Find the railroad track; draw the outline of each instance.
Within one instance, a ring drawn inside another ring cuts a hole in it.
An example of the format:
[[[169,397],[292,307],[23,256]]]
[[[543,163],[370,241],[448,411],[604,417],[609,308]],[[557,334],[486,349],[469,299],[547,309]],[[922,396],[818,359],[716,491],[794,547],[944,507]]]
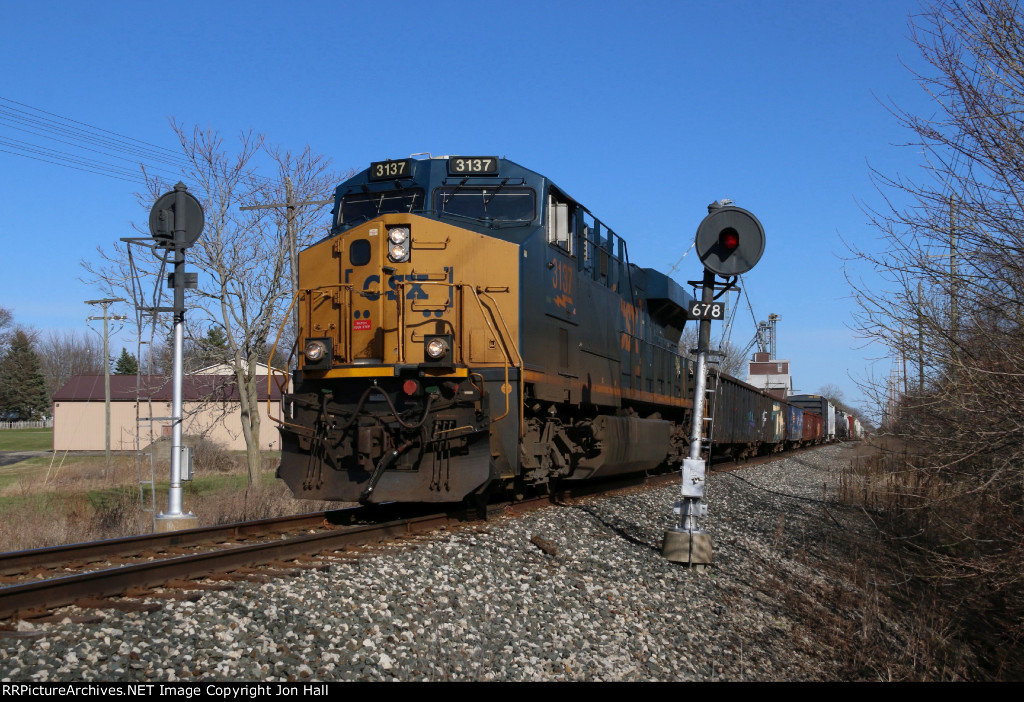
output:
[[[466,521],[470,516],[465,512],[448,512],[389,519],[385,509],[373,523],[356,523],[371,518],[364,508],[235,524],[4,554],[0,554],[0,573],[7,585],[0,587],[0,618],[40,619],[50,616],[53,608],[74,604],[103,608],[102,598],[121,595],[150,596],[149,588],[160,587],[199,591],[210,588],[194,580],[234,572],[236,578],[251,578],[253,568],[262,567],[271,574],[281,575],[291,569],[328,566],[329,560],[308,558],[317,554],[331,554],[374,542],[403,537]]]
[[[231,586],[197,582],[202,579],[263,579],[293,574],[304,568],[328,568],[332,559],[357,557],[359,548],[393,539],[401,539],[502,513],[527,511],[580,496],[678,481],[678,471],[644,479],[632,475],[617,481],[576,486],[553,495],[539,496],[513,503],[490,504],[483,515],[475,509],[453,508],[440,512],[407,506],[360,507],[165,533],[0,554],[0,620],[12,619],[45,620],[54,616],[52,609],[75,604],[87,608],[138,608],[121,601],[103,598],[130,597],[196,598],[205,590]],[[714,466],[719,470],[751,466],[755,462],[727,463]],[[173,593],[158,592],[153,587]]]

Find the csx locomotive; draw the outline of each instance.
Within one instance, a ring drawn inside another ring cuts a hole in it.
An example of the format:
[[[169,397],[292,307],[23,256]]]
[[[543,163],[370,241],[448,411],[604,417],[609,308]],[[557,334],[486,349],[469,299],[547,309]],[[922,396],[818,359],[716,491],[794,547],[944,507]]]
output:
[[[365,502],[457,502],[498,489],[512,489],[647,470],[685,456],[693,389],[693,364],[678,353],[678,342],[693,298],[665,274],[629,263],[626,242],[548,178],[501,157],[451,157],[388,160],[374,163],[336,188],[331,235],[299,254],[297,367],[281,420],[282,456],[278,474],[299,498]],[[749,411],[751,425],[765,422],[759,406]]]

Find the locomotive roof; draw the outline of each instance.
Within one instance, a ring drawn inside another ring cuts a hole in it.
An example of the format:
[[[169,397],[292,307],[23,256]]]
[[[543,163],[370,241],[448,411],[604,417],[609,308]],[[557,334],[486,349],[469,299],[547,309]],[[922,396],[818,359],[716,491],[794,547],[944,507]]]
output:
[[[531,187],[538,193],[544,193],[549,186],[554,186],[560,196],[594,217],[593,213],[545,176],[506,158],[491,156],[429,156],[424,158],[391,159],[375,162],[338,185],[334,192],[335,204],[331,212],[337,219],[337,209],[343,196],[358,193],[374,193],[416,188],[429,192],[439,187],[468,188],[490,187],[498,188]],[[522,222],[521,227],[538,227],[545,219],[545,208],[539,205],[532,220]],[[493,235],[503,229],[510,229],[508,225],[498,227],[468,223],[470,228],[479,229]],[[332,230],[332,235],[342,232],[352,226],[336,225]],[[459,172],[459,166],[466,170]]]
[[[346,193],[356,186],[368,185],[372,183],[382,183],[388,186],[403,185],[408,188],[408,181],[436,184],[448,180],[455,185],[466,178],[469,185],[496,185],[507,179],[533,184],[551,183],[550,179],[509,159],[493,156],[481,157],[450,156],[446,155],[421,158],[388,159],[384,161],[375,162],[339,185],[335,192],[336,196]],[[478,172],[457,172],[452,162],[487,160],[494,163],[483,165]],[[389,175],[386,168],[381,169],[382,175],[374,176],[374,169],[385,164],[399,164],[406,163],[410,170],[394,175]],[[564,189],[558,188],[561,193],[565,194]]]

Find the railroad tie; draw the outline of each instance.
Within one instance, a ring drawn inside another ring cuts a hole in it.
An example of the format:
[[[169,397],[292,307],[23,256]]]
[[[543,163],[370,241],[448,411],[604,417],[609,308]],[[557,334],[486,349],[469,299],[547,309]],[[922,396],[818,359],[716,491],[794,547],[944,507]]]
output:
[[[110,609],[129,612],[151,612],[162,609],[162,605],[155,603],[133,602],[119,599],[101,598],[82,598],[74,602],[74,605],[82,609]]]

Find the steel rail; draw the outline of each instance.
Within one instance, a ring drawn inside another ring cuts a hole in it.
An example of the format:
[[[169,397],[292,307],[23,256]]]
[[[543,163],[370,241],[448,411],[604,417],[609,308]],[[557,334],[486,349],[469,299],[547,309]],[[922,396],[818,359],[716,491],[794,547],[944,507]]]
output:
[[[48,568],[65,566],[72,562],[85,563],[112,557],[129,557],[145,551],[158,551],[165,548],[195,545],[242,537],[254,537],[263,534],[341,523],[347,519],[354,519],[362,508],[351,508],[351,510],[336,510],[243,522],[155,534],[140,535],[100,541],[49,547],[5,553],[0,553],[0,575],[18,574],[33,568]]]
[[[338,549],[346,546],[422,532],[465,519],[458,515],[441,514],[379,524],[343,527],[312,534],[304,534],[290,538],[259,543],[88,572],[0,588],[0,618],[73,604],[77,600],[88,597],[106,597],[123,594],[130,588],[144,588],[158,586],[171,580],[201,578],[219,572]]]

